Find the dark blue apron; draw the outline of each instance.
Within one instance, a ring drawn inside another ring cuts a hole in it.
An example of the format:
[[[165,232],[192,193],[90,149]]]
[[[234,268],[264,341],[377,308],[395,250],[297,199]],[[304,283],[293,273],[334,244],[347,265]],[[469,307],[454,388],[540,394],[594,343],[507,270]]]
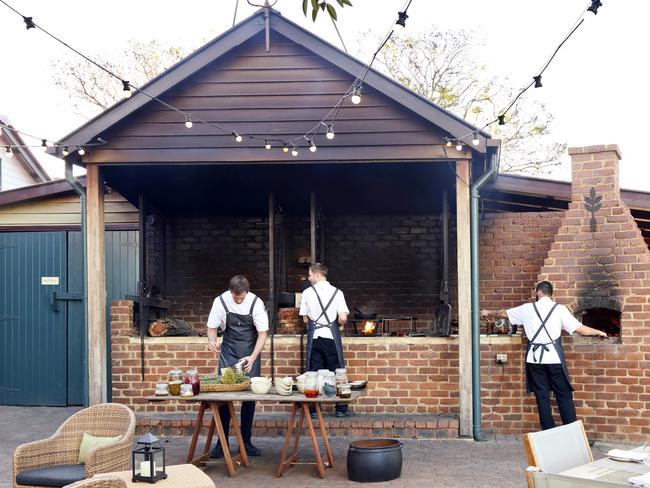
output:
[[[341,337],[339,331],[338,314],[335,310],[335,317],[333,321],[330,321],[327,312],[339,290],[335,290],[326,307],[324,305],[314,286],[311,286],[317,298],[321,308],[321,313],[315,321],[310,318],[308,322],[307,331],[308,338],[307,347],[307,370],[311,370],[311,356],[314,333],[316,329],[328,327],[332,334],[337,352],[339,368],[344,368],[343,350]],[[320,321],[324,318],[324,322]]]
[[[533,336],[529,341],[526,351],[525,361],[527,360],[529,352],[532,348],[534,361],[541,363],[544,353],[550,351],[548,347],[550,344],[554,347],[561,362],[563,372],[569,386],[572,391],[574,390],[571,384],[561,341],[561,336],[550,342],[535,342],[542,330],[546,332],[547,338],[552,339],[546,328],[546,323],[554,311],[558,304],[554,304],[545,319],[542,319],[541,315],[538,310],[535,303],[532,304],[536,313],[541,322],[541,325]],[[527,388],[528,393],[532,392],[531,381],[527,372],[526,376]],[[538,350],[540,351],[539,360],[537,359],[536,354]]]
[[[239,314],[230,312],[226,306],[222,296],[218,297],[226,313],[226,325],[220,350],[219,365],[219,373],[222,368],[233,365],[242,358],[252,354],[258,337],[258,333],[253,320],[253,311],[258,298],[256,295],[254,299],[248,314]],[[261,375],[261,353],[254,363],[251,371],[247,375],[252,377]]]

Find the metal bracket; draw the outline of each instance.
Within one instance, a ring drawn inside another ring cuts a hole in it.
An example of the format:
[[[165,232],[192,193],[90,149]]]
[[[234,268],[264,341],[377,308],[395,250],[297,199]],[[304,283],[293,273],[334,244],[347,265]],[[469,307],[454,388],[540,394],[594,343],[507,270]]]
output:
[[[54,291],[52,295],[51,303],[52,309],[56,312],[60,312],[59,303],[60,300],[83,300],[83,293],[79,292],[72,292]]]

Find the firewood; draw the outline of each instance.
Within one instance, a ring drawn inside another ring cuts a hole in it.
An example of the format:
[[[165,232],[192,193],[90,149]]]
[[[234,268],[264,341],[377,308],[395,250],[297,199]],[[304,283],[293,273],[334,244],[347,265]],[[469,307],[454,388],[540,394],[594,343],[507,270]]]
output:
[[[171,336],[190,336],[192,332],[190,324],[183,320],[177,319],[164,319],[160,320],[157,320],[151,323],[148,328],[149,334],[154,337]]]

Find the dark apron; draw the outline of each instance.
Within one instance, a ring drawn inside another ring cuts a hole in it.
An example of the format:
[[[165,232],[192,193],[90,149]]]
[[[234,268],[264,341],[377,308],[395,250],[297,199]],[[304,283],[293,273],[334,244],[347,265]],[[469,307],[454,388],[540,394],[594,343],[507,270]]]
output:
[[[219,374],[222,368],[233,365],[242,358],[252,354],[258,337],[258,333],[253,320],[253,311],[258,298],[257,295],[254,299],[248,314],[240,314],[229,312],[221,295],[219,298],[226,313],[226,325],[220,350],[219,365]],[[247,373],[250,377],[261,376],[261,353],[254,363],[251,371]]]
[[[324,306],[313,284],[311,287],[316,295],[321,308],[321,313],[315,321],[309,318],[307,329],[308,340],[307,343],[307,370],[311,370],[311,357],[314,333],[316,329],[328,327],[332,334],[337,352],[339,368],[344,368],[343,350],[341,337],[339,332],[338,313],[335,312],[335,316],[334,320],[330,322],[327,312],[339,290],[335,290],[327,306]],[[324,322],[320,320],[324,318]]]
[[[546,323],[554,311],[558,304],[554,304],[552,308],[544,320],[542,318],[537,308],[535,303],[532,304],[536,313],[541,322],[540,326],[532,338],[530,339],[526,350],[525,361],[527,361],[529,352],[532,347],[534,361],[541,363],[544,353],[549,351],[548,346],[552,345],[554,347],[561,362],[563,372],[569,386],[572,391],[574,390],[571,385],[568,370],[566,363],[561,340],[561,336],[550,342],[535,342],[542,330],[546,332],[547,338],[551,338],[546,328]],[[532,387],[530,378],[526,368],[526,374],[527,392],[532,393]],[[540,352],[538,361],[536,354],[539,349]]]

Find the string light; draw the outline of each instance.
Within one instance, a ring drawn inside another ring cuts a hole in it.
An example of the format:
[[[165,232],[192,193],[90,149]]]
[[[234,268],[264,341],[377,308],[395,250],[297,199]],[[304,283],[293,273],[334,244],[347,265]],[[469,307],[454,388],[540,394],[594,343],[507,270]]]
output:
[[[85,155],[85,151],[83,147],[80,147],[78,150],[78,154],[81,156]]]
[[[296,157],[299,154],[298,151],[295,146],[294,146],[291,152],[292,156]]]
[[[361,100],[361,92],[360,87],[356,87],[351,97],[351,102],[356,105],[360,104]]]
[[[403,28],[407,27],[406,26],[406,20],[408,17],[408,16],[405,10],[404,12],[398,12],[398,20],[396,21],[396,25],[400,26]]]
[[[12,158],[13,157],[13,153],[11,147],[7,146],[5,149],[5,157],[10,158]]]
[[[474,146],[478,146],[480,143],[480,141],[478,131],[475,131],[473,135],[472,143]]]
[[[451,147],[452,145],[453,144],[451,139],[447,139],[446,145],[447,147]]]
[[[243,139],[241,135],[235,131],[234,130],[232,134],[234,137],[236,142],[238,143],[242,142]]]
[[[36,27],[35,23],[33,21],[32,17],[27,17],[23,16],[23,19],[26,25],[26,28],[27,30],[32,29]]]
[[[283,145],[282,150],[284,153],[288,153],[289,152],[289,148],[286,143],[284,144]]]
[[[41,146],[44,152],[46,152],[48,147],[47,145],[47,141],[46,139],[42,139]]]
[[[330,140],[332,140],[335,138],[335,134],[333,129],[333,125],[331,124],[330,123],[327,127],[326,138]]]
[[[537,88],[541,88],[542,86],[542,75],[538,75],[533,77],[534,81],[534,87]]]
[[[68,147],[69,146],[64,146],[63,150],[62,151],[63,156],[67,156],[69,154]]]
[[[462,143],[459,141],[458,141],[455,148],[456,148],[457,151],[462,151],[463,147]]]
[[[598,8],[602,6],[602,2],[599,0],[592,0],[591,4],[587,9],[587,11],[591,12],[595,15],[597,15]]]
[[[498,125],[502,126],[505,125],[505,114],[500,114],[502,115],[498,115],[497,120],[498,118]]]
[[[272,147],[269,141],[267,139],[265,142],[265,149],[270,150]]]
[[[191,118],[187,113],[185,116],[185,125],[188,129],[193,127],[193,123]]]
[[[128,98],[131,97],[132,94],[131,89],[129,83],[129,81],[123,80],[122,79],[123,89],[123,96],[124,98]]]
[[[313,142],[313,140],[310,140],[309,143],[310,143],[309,147],[309,151],[313,153],[317,151],[317,147]]]

